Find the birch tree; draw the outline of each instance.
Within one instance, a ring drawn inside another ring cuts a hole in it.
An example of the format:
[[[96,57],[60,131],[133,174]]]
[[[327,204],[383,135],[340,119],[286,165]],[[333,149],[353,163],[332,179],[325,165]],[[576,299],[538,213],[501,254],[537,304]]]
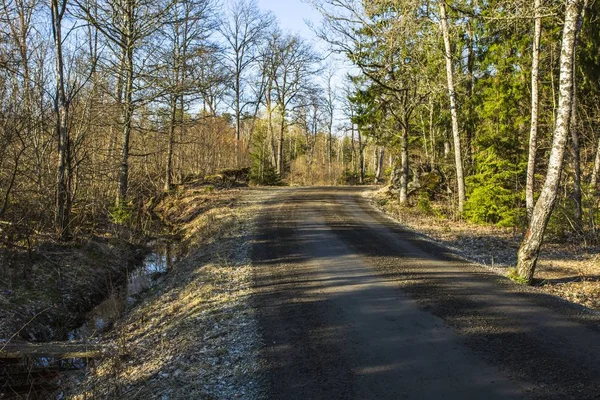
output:
[[[582,0],[566,0],[566,6],[562,36],[560,63],[559,94],[552,144],[545,181],[538,199],[535,205],[528,228],[518,253],[516,272],[521,279],[528,284],[532,282],[537,261],[545,230],[555,204],[563,168],[564,157],[572,112],[573,76],[573,60],[582,2]]]
[[[528,155],[526,182],[526,210],[528,219],[530,220],[533,212],[534,202],[535,172],[535,167],[537,148],[538,114],[539,110],[539,59],[542,24],[541,11],[541,0],[534,0],[534,34],[532,48],[531,86],[531,116]]]
[[[457,102],[454,81],[453,61],[452,52],[446,7],[446,1],[440,0],[439,4],[440,16],[440,28],[442,32],[444,44],[444,55],[446,67],[447,84],[450,104],[451,123],[454,148],[455,162],[458,196],[458,209],[459,213],[463,213],[466,195],[462,157],[462,150],[458,119]]]

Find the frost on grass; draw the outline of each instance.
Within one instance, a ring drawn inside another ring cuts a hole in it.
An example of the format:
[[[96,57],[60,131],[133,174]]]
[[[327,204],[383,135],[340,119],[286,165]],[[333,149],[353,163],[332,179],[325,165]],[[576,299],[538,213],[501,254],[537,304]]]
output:
[[[521,233],[510,228],[504,228],[488,225],[478,225],[446,217],[444,210],[437,209],[435,204],[427,213],[415,207],[401,207],[395,197],[385,188],[375,192],[366,192],[366,195],[379,210],[408,228],[425,234],[435,241],[451,249],[464,258],[484,266],[501,275],[508,275],[510,267],[516,264],[516,257],[522,237]],[[600,260],[597,249],[583,247],[579,244],[549,242],[544,244],[536,272],[536,288],[545,292],[559,296],[569,301],[594,309],[600,309]]]
[[[103,360],[90,370],[83,380],[74,384],[73,398],[182,399],[255,399],[260,397],[260,388],[255,378],[258,374],[258,344],[260,339],[253,310],[248,303],[252,288],[252,276],[249,258],[249,239],[253,229],[252,215],[256,215],[260,194],[224,191],[214,195],[228,198],[227,202],[214,201],[214,207],[208,206],[193,217],[181,222],[188,246],[196,249],[174,266],[163,283],[159,285],[117,325],[107,340],[118,355]]]

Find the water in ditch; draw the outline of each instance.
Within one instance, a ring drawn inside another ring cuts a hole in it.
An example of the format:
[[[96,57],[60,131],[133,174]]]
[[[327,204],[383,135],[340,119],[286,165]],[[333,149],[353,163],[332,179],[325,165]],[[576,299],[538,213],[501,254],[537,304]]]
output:
[[[149,245],[155,250],[146,256],[141,266],[129,272],[126,283],[112,291],[105,300],[88,313],[85,323],[68,333],[68,340],[73,341],[92,340],[104,331],[110,329],[117,320],[122,316],[125,311],[139,300],[141,294],[155,286],[177,260],[177,254],[173,245],[168,242],[154,242]]]
[[[70,331],[65,339],[69,342],[80,343],[97,343],[101,334],[110,329],[125,312],[138,302],[143,293],[153,288],[173,266],[178,259],[176,248],[169,241],[156,241],[147,245],[154,250],[148,254],[140,265],[127,274],[127,280],[120,285],[113,288],[104,300],[85,316],[85,322],[77,328]],[[60,392],[60,387],[66,375],[71,372],[80,371],[94,361],[81,358],[61,359],[49,357],[35,357],[37,358],[0,359],[0,399],[45,399],[54,397],[58,399],[64,398],[64,394]]]

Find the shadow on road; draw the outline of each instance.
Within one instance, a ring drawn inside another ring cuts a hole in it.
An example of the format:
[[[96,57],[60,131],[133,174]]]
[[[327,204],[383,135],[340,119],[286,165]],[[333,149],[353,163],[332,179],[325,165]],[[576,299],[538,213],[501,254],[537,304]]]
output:
[[[269,382],[270,398],[292,399],[349,398],[397,399],[402,398],[595,398],[600,388],[599,374],[600,336],[593,327],[597,320],[587,321],[577,317],[575,309],[550,296],[519,288],[502,278],[462,261],[446,249],[417,234],[404,230],[369,208],[356,188],[304,188],[285,190],[265,205],[260,221],[260,229],[253,246],[256,294],[254,300],[265,345],[265,378]]]

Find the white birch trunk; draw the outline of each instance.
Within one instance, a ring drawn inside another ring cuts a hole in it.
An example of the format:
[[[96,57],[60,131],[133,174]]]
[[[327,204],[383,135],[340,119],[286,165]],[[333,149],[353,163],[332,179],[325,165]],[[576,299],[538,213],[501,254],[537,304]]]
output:
[[[381,181],[381,177],[383,172],[383,165],[385,153],[384,147],[382,145],[379,149],[377,160],[376,168],[375,183],[379,183]]]
[[[573,56],[575,49],[575,39],[578,26],[578,20],[581,7],[581,0],[567,0],[562,39],[562,47],[560,59],[560,76],[558,105],[552,145],[545,181],[539,197],[534,207],[529,226],[518,253],[517,273],[529,285],[532,281],[545,229],[553,209],[556,199],[562,171],[571,115],[573,80]]]
[[[461,141],[459,131],[457,107],[456,95],[453,78],[453,72],[452,57],[445,1],[440,1],[440,25],[444,40],[447,83],[450,101],[450,107],[455,160],[458,195],[458,209],[459,213],[463,213],[466,197],[462,157]]]
[[[406,205],[407,201],[408,191],[408,174],[409,170],[408,165],[408,130],[406,126],[402,126],[401,149],[401,166],[400,177],[399,200],[400,205]]]
[[[595,157],[590,183],[591,190],[593,195],[595,195],[597,191],[598,177],[598,176],[600,172],[600,137],[598,140],[596,152]]]
[[[534,204],[535,166],[537,147],[537,139],[539,99],[539,91],[538,87],[539,79],[539,55],[541,35],[541,18],[540,14],[541,0],[535,0],[534,6],[535,10],[534,38],[533,42],[532,61],[531,84],[531,119],[528,156],[526,184],[526,209],[528,220],[531,220],[531,216],[533,212]]]

